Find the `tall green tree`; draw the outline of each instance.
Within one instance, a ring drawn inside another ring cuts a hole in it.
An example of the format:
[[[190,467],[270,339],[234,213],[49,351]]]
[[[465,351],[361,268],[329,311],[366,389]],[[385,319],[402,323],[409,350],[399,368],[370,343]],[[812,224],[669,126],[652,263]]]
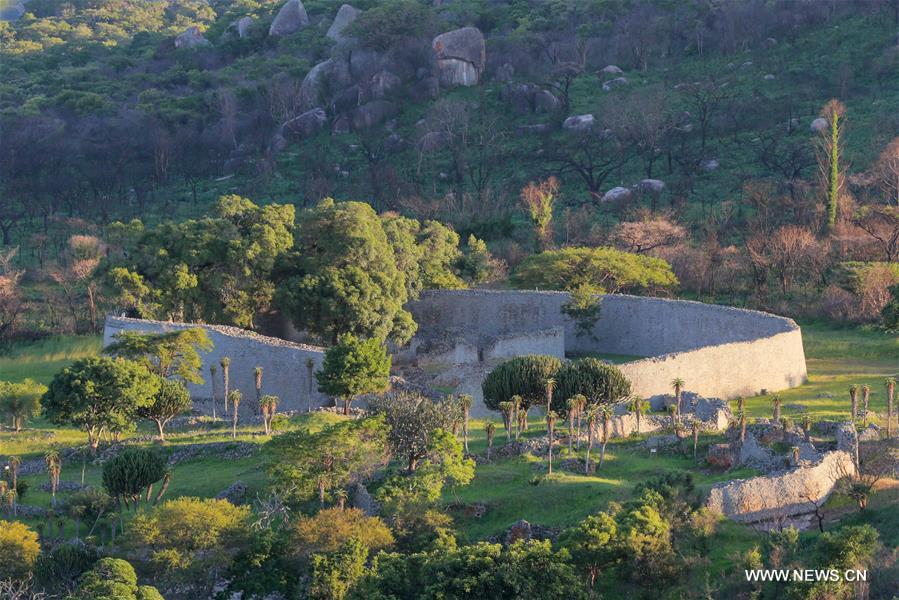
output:
[[[141,417],[151,420],[157,425],[160,440],[165,441],[165,427],[173,418],[190,410],[192,406],[192,401],[189,393],[184,384],[179,381],[164,379],[160,383],[160,389],[153,397],[152,403],[142,408],[138,412]]]
[[[144,362],[151,371],[163,378],[176,377],[186,383],[203,384],[204,380],[202,374],[203,361],[199,351],[208,352],[213,349],[213,344],[205,330],[200,327],[160,333],[146,333],[134,331],[122,331],[114,337],[115,341],[103,350],[106,354],[131,360]]]
[[[23,382],[0,381],[0,411],[9,421],[15,433],[20,432],[25,423],[39,414],[41,407],[40,400],[47,390],[47,386],[26,378]]]
[[[374,338],[368,339],[358,339],[350,333],[341,337],[337,344],[331,347],[326,351],[321,370],[315,374],[320,391],[343,401],[343,414],[347,415],[352,401],[358,394],[385,392],[389,387],[389,378],[391,363],[391,358],[387,353],[386,347],[382,341]]]
[[[520,396],[522,401],[522,409],[543,404],[546,397],[546,380],[555,377],[562,365],[562,361],[556,357],[541,355],[528,355],[511,359],[495,367],[486,377],[482,385],[486,406],[492,410],[498,410],[500,402],[512,401],[513,396]]]
[[[562,410],[561,398],[568,398],[580,394],[584,395],[591,404],[614,402],[629,397],[631,393],[631,384],[622,372],[615,366],[592,357],[588,357],[564,363],[557,373],[557,400],[552,407],[557,410]]]
[[[160,378],[149,371],[145,365],[131,361],[106,357],[80,359],[56,374],[42,400],[45,415],[54,423],[73,425],[85,431],[92,451],[96,451],[101,435],[104,431],[124,432],[133,429],[139,410],[151,406],[161,386]]]
[[[358,336],[383,339],[389,338],[401,343],[411,338],[416,328],[410,313],[402,307],[408,299],[405,274],[397,267],[396,255],[379,217],[368,204],[357,202],[337,202],[326,198],[314,208],[302,212],[298,221],[296,247],[279,268],[278,305],[297,327],[310,332],[330,342],[336,342],[340,335],[350,333]]]

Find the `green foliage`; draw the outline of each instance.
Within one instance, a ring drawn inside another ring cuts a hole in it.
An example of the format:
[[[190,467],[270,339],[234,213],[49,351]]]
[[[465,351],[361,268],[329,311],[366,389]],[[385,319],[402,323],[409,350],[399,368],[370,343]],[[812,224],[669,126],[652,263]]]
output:
[[[512,397],[517,395],[521,397],[524,408],[545,403],[545,383],[548,378],[555,377],[562,365],[562,361],[556,357],[540,355],[529,355],[511,359],[495,367],[486,377],[482,385],[483,392],[486,406],[492,410],[499,410],[499,403],[510,401]]]
[[[100,434],[105,431],[126,432],[132,430],[139,410],[150,406],[160,387],[160,379],[148,370],[145,365],[126,360],[103,357],[97,357],[78,360],[55,376],[42,400],[45,416],[55,423],[74,425],[87,432],[91,448],[97,448]]]
[[[90,569],[97,561],[99,556],[96,548],[77,540],[57,545],[42,554],[35,569],[37,578],[48,587],[70,593],[74,591],[81,576]],[[109,500],[108,495],[105,500]]]
[[[436,402],[417,393],[402,392],[389,394],[371,401],[370,410],[376,414],[382,415],[388,431],[388,443],[393,454],[404,459],[410,472],[415,470],[419,462],[430,454],[433,437],[438,430],[449,430],[461,417],[461,412],[457,404],[448,399]]]
[[[561,537],[561,545],[569,551],[573,563],[587,574],[592,588],[599,574],[617,561],[620,557],[620,550],[617,543],[618,527],[614,518],[605,512],[593,516],[589,516],[574,527],[565,531]]]
[[[165,460],[156,452],[152,450],[136,448],[127,448],[105,463],[103,467],[102,478],[104,488],[111,496],[123,499],[128,503],[137,504],[141,495],[149,486],[162,479],[165,473]]]
[[[136,573],[131,564],[124,560],[115,558],[103,558],[96,563],[91,570],[84,574],[75,597],[84,600],[163,600],[162,595],[152,586],[139,586]]]
[[[578,394],[585,395],[590,403],[606,403],[621,400],[631,395],[631,384],[618,368],[595,358],[588,357],[565,363],[556,374],[557,384],[557,390],[553,400],[554,410],[562,410],[564,400]]]
[[[491,254],[485,242],[473,235],[469,236],[461,257],[457,261],[459,273],[462,278],[474,285],[485,284],[499,279],[505,275],[505,264]]]
[[[16,521],[9,522],[0,520],[0,556],[4,557],[0,564],[0,580],[13,579],[19,580],[27,578],[34,566],[41,551],[37,533],[23,523]]]
[[[227,571],[238,552],[246,547],[249,507],[235,506],[225,500],[182,497],[164,503],[147,512],[138,513],[132,521],[125,541],[126,547],[134,550],[145,570],[159,578],[154,580],[174,585],[190,582],[202,589],[210,590],[221,574]]]
[[[576,329],[576,337],[590,337],[595,338],[593,331],[600,317],[601,301],[600,290],[592,285],[584,284],[569,290],[570,298],[562,306],[562,312],[568,316],[574,321]]]
[[[882,317],[885,328],[892,331],[899,330],[899,284],[895,284],[889,288],[890,296],[890,300],[882,310]]]
[[[192,406],[191,396],[184,384],[179,381],[164,379],[161,383],[159,392],[154,396],[152,404],[139,410],[139,414],[143,417],[154,421],[158,427],[160,438],[164,440],[164,427],[171,419],[190,410]]]
[[[529,256],[513,271],[512,282],[520,288],[537,288],[555,290],[575,290],[584,286],[589,290],[604,293],[622,293],[645,292],[673,288],[679,283],[668,263],[661,259],[641,254],[635,254],[609,248],[570,247]]]
[[[275,290],[270,277],[277,257],[293,247],[294,206],[272,204],[261,207],[242,197],[231,195],[220,197],[215,209],[215,216],[175,223],[168,222],[149,228],[139,221],[116,223],[108,228],[107,236],[120,251],[111,255],[107,262],[108,278],[118,303],[142,317],[234,324],[251,328],[256,314],[269,307]]]
[[[378,393],[388,390],[391,361],[384,343],[378,339],[358,339],[351,334],[344,334],[339,340],[337,344],[327,349],[321,370],[315,374],[319,391],[344,401],[344,414],[348,414],[350,403],[355,396],[366,393]]]
[[[433,10],[428,6],[415,0],[389,0],[377,4],[360,15],[348,28],[347,33],[357,38],[365,45],[373,49],[381,51],[387,50],[406,40],[421,36],[427,37],[432,34],[436,26],[436,22]]]
[[[275,437],[266,444],[266,450],[272,458],[269,471],[274,486],[292,499],[307,500],[317,493],[320,501],[324,502],[326,493],[336,488],[344,488],[354,482],[363,480],[386,462],[387,429],[381,419],[359,419],[339,422],[314,433],[303,430],[285,433]]]
[[[301,213],[297,229],[297,244],[295,250],[286,258],[280,271],[282,280],[278,288],[278,305],[298,328],[307,330],[335,343],[341,334],[351,333],[360,337],[384,339],[388,337],[400,343],[410,339],[416,328],[411,316],[403,307],[408,297],[405,274],[397,267],[397,258],[379,217],[369,205],[358,202],[336,202],[326,198],[314,208]]]
[[[327,555],[317,554],[313,556],[312,577],[309,597],[313,600],[343,600],[352,584],[363,575],[369,551],[359,540],[351,539],[344,544],[340,549]]]
[[[0,381],[0,413],[11,422],[12,427],[16,432],[20,431],[27,421],[37,416],[40,412],[41,407],[40,400],[47,390],[47,386],[38,383],[30,379],[26,379],[21,382]]]
[[[204,382],[201,371],[203,364],[199,351],[208,352],[213,349],[213,344],[203,328],[193,328],[156,334],[131,331],[123,331],[115,336],[115,341],[104,349],[105,354],[137,361],[144,361],[149,369],[161,377],[177,377],[186,383],[202,384]]]
[[[394,539],[390,529],[379,517],[368,516],[359,509],[334,507],[320,510],[313,516],[302,516],[291,525],[289,536],[292,555],[303,563],[307,563],[314,554],[328,554],[339,551],[342,546],[351,540],[358,540],[367,550],[375,552],[388,548],[393,545]]]

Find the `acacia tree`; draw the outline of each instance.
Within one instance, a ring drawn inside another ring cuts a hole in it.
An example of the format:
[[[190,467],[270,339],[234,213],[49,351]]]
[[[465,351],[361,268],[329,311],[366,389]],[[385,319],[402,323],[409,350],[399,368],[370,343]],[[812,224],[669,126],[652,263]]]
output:
[[[319,391],[343,401],[343,414],[347,415],[353,398],[359,394],[385,392],[389,387],[390,383],[389,379],[391,359],[383,342],[377,338],[359,339],[351,334],[346,334],[333,346],[326,351],[322,368],[316,375]]]
[[[302,501],[317,496],[321,505],[325,504],[328,492],[337,489],[344,489],[354,483],[364,480],[388,461],[387,437],[389,430],[382,418],[341,421],[318,432],[298,431],[285,433],[275,437],[266,444],[266,450],[273,459],[269,468],[275,488],[287,497]]]
[[[15,433],[19,433],[27,420],[32,419],[40,413],[40,399],[47,392],[47,387],[30,379],[26,379],[19,383],[0,381],[0,410],[11,422],[12,427]]]
[[[163,379],[160,384],[160,389],[154,396],[151,404],[139,410],[139,415],[156,423],[160,440],[165,441],[164,428],[173,418],[191,409],[192,403],[190,395],[185,385],[179,381]]]
[[[139,410],[150,406],[161,385],[160,378],[152,373],[142,364],[122,359],[114,359],[107,357],[94,357],[79,360],[56,374],[42,400],[45,416],[56,424],[69,424],[80,428],[86,432],[91,450],[96,451],[102,433],[106,431],[126,431],[133,428]]]

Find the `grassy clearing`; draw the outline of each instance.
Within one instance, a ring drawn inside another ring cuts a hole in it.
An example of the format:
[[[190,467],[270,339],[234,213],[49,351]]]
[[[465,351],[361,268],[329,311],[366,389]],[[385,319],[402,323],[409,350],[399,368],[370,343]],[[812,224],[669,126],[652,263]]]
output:
[[[0,354],[0,380],[19,381],[28,378],[47,384],[56,372],[78,359],[98,355],[102,347],[102,338],[98,336],[60,336],[35,342],[15,345],[6,354]]]

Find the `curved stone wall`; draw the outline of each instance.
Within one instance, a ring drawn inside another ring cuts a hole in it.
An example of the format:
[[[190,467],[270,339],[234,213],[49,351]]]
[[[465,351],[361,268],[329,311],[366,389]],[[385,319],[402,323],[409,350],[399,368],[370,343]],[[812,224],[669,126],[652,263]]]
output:
[[[419,327],[413,346],[452,335],[476,345],[488,337],[518,335],[560,327],[564,333],[564,351],[568,354],[598,353],[642,356],[647,358],[621,364],[620,368],[631,380],[636,394],[646,397],[670,392],[670,381],[679,376],[686,381],[688,390],[703,396],[727,399],[797,386],[806,381],[807,373],[800,329],[793,320],[761,312],[689,301],[619,295],[604,295],[600,316],[591,336],[577,336],[574,323],[561,310],[569,295],[561,292],[464,290],[427,291],[409,307]],[[506,355],[515,350],[506,348]]]
[[[212,388],[209,373],[209,365],[219,365],[223,356],[231,360],[229,370],[230,388],[242,391],[245,402],[241,405],[250,411],[255,401],[255,367],[263,367],[262,393],[276,395],[280,398],[279,411],[301,411],[310,406],[317,407],[328,403],[328,398],[318,392],[316,382],[311,377],[307,361],[312,360],[312,373],[320,368],[324,354],[323,348],[295,343],[276,338],[259,335],[249,331],[233,327],[177,323],[107,316],[104,330],[104,346],[113,343],[115,335],[123,331],[135,331],[154,333],[199,327],[205,329],[215,347],[209,353],[202,353],[204,384],[192,384],[188,386],[197,409],[205,413],[212,413],[208,403],[212,396]],[[216,387],[219,412],[222,407],[223,385],[221,367],[218,367]]]

